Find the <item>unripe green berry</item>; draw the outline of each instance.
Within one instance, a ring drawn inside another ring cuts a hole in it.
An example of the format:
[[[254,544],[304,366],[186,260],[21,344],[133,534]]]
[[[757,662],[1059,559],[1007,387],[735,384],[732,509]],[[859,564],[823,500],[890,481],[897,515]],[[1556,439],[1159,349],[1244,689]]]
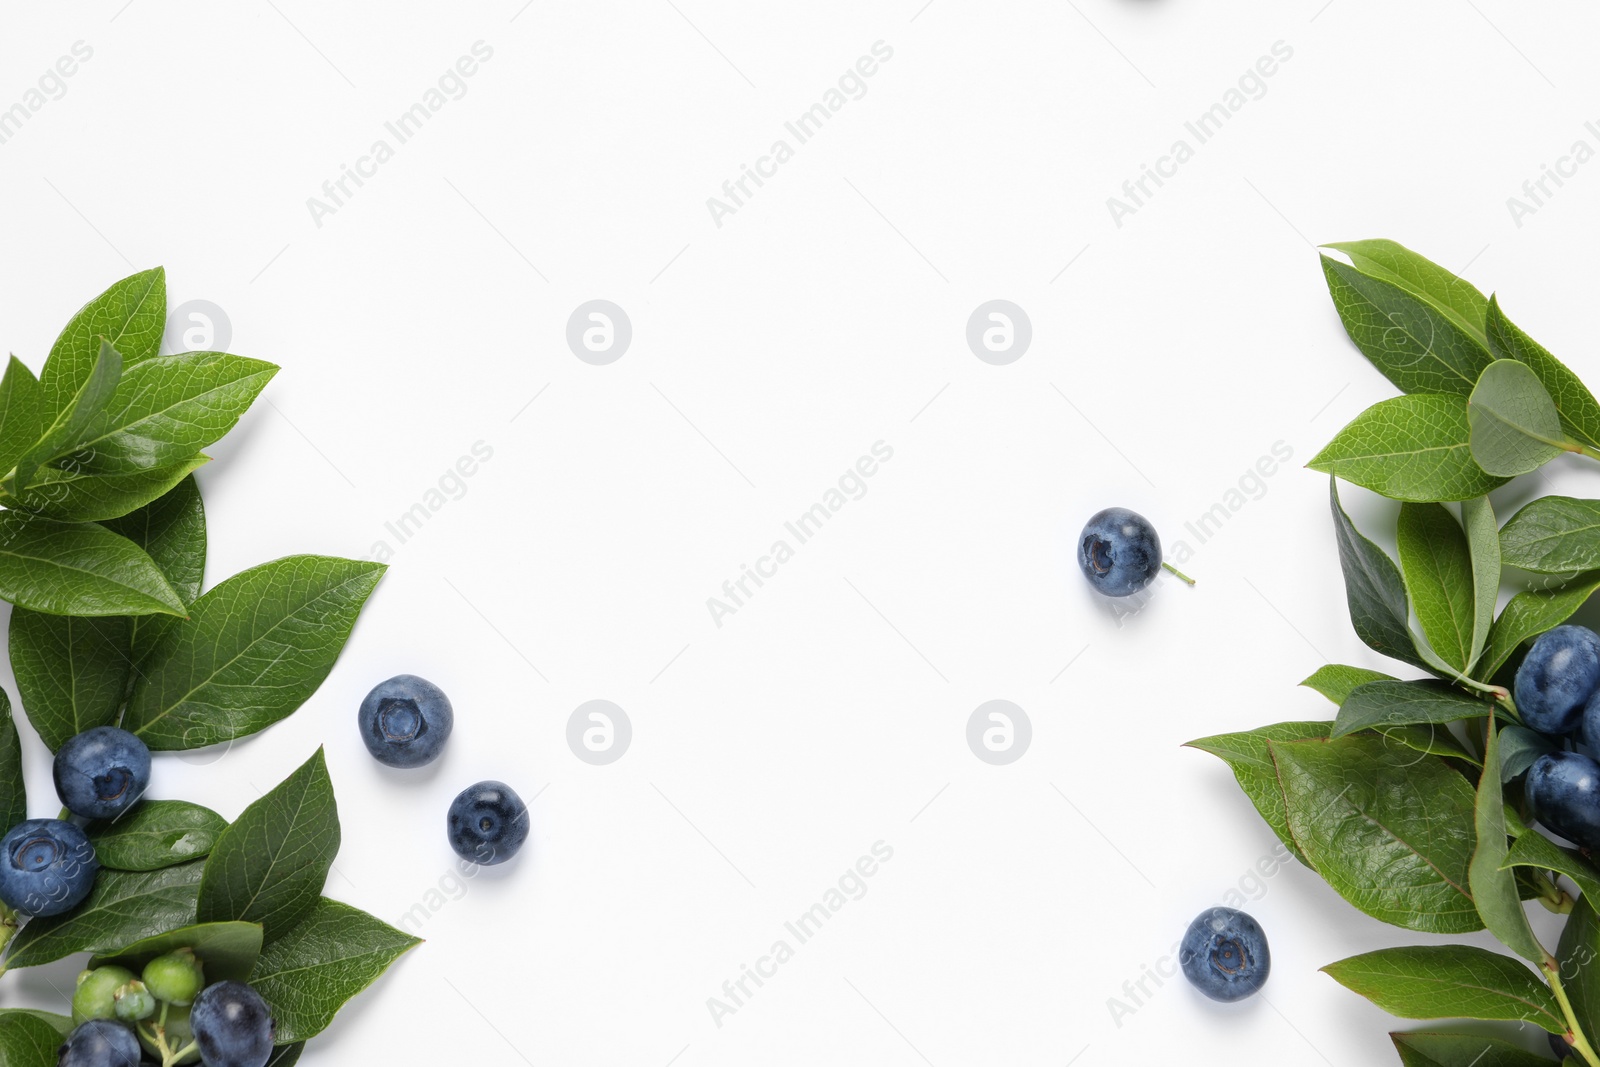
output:
[[[72,1018],[75,1025],[93,1019],[110,1019],[115,1017],[115,1007],[114,994],[119,987],[133,980],[135,976],[123,967],[105,966],[80,973],[72,1000]]]
[[[188,1006],[205,986],[203,967],[191,949],[184,947],[151,960],[145,967],[142,976],[143,983],[157,1000],[180,1006]]]
[[[115,1017],[123,1021],[136,1022],[152,1017],[156,1009],[156,1000],[143,983],[136,978],[117,988],[113,996]]]

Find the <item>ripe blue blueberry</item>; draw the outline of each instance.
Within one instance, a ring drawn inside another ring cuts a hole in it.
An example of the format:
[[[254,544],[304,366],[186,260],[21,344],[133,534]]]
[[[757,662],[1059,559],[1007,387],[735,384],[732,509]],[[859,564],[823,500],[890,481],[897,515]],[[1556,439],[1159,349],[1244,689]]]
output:
[[[206,1067],[263,1067],[272,1054],[275,1026],[267,1004],[253,988],[241,982],[226,980],[207,987],[197,997],[190,1011],[189,1023]]]
[[[1600,636],[1582,626],[1562,625],[1540,634],[1515,674],[1514,698],[1524,723],[1532,729],[1551,735],[1567,734],[1577,725],[1586,703],[1600,686]]]
[[[34,916],[58,915],[72,909],[86,897],[93,886],[98,866],[93,848],[83,830],[71,823],[54,819],[32,819],[18,824],[0,840],[0,899],[13,910]]]
[[[427,680],[411,675],[399,675],[379,684],[366,697],[359,708],[358,721],[362,737],[371,754],[381,762],[393,767],[414,768],[428,764],[438,757],[453,728],[453,709],[445,693]]]
[[[1559,751],[1540,756],[1528,770],[1525,787],[1526,798],[1536,819],[1557,834],[1578,845],[1592,849],[1600,848],[1600,764],[1590,757],[1574,752]]]
[[[499,781],[482,781],[461,792],[452,803],[447,817],[447,830],[451,846],[459,856],[480,865],[493,865],[506,861],[516,854],[529,835],[528,807],[513,789]]]
[[[1184,974],[1193,985],[1211,999],[1227,1002],[1239,1000],[1256,993],[1265,983],[1270,973],[1270,954],[1265,935],[1258,923],[1248,914],[1226,907],[1214,907],[1200,914],[1188,927],[1180,946],[1179,961]]]
[[[111,819],[121,814],[141,797],[148,785],[151,771],[151,756],[145,744],[130,732],[105,725],[82,732],[66,742],[55,756],[53,773],[56,790],[62,802],[73,814],[90,819]]]
[[[60,1047],[57,1061],[60,1067],[139,1067],[141,1053],[139,1044],[132,1031],[127,1026],[105,1019],[93,1019],[76,1026]]]
[[[1100,511],[1091,517],[1079,537],[1077,552],[1080,567],[1092,586],[1105,596],[1124,597],[1140,591],[1154,579],[1163,565],[1160,539],[1150,521],[1126,508],[1113,507]]]

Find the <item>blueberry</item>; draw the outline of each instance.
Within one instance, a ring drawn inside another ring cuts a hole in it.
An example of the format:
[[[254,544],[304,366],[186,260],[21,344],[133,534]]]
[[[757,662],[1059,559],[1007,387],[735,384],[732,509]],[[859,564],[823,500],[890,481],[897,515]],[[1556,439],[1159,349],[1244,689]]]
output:
[[[115,1016],[115,991],[134,979],[134,975],[124,968],[113,966],[104,966],[96,969],[82,971],[78,977],[71,1004],[73,1023],[81,1023],[91,1019],[109,1019]]]
[[[1226,907],[1214,907],[1200,914],[1189,926],[1181,943],[1179,959],[1184,974],[1193,985],[1211,999],[1227,1002],[1239,1000],[1256,993],[1265,983],[1270,972],[1270,954],[1265,935],[1258,923],[1248,914]]]
[[[92,888],[98,867],[93,848],[83,830],[71,823],[54,819],[32,819],[18,824],[0,840],[0,899],[13,910],[34,916],[53,916],[69,911],[84,899]]]
[[[428,764],[438,757],[453,728],[453,709],[445,693],[427,680],[413,675],[399,675],[378,684],[363,701],[357,715],[362,737],[371,754],[382,763],[395,767],[414,768]]]
[[[1558,1060],[1564,1060],[1572,1055],[1572,1046],[1566,1041],[1565,1036],[1547,1032],[1548,1043]]]
[[[141,797],[150,782],[151,759],[148,747],[133,734],[115,727],[105,726],[85,731],[68,740],[56,754],[54,762],[54,782],[61,801],[73,814],[90,819],[111,819],[121,814]]]
[[[151,960],[144,968],[141,976],[144,984],[159,1000],[182,1006],[190,1005],[205,985],[203,967],[190,948],[182,947]]]
[[[1078,561],[1087,580],[1102,594],[1113,597],[1124,597],[1140,591],[1154,579],[1163,565],[1161,544],[1158,534],[1148,520],[1128,509],[1115,507],[1102,510],[1091,517],[1081,533],[1078,544]]]
[[[275,1026],[267,1004],[253,988],[241,982],[227,980],[206,987],[197,997],[190,1011],[189,1023],[206,1067],[263,1067],[272,1054]]]
[[[1536,819],[1558,835],[1585,848],[1600,848],[1600,764],[1590,757],[1574,752],[1559,751],[1539,756],[1527,773],[1525,792],[1528,803]]]
[[[105,1019],[92,1019],[77,1026],[68,1036],[59,1050],[58,1067],[140,1067],[140,1046],[132,1031],[125,1026]]]
[[[1586,627],[1562,624],[1538,636],[1515,674],[1514,698],[1525,725],[1540,732],[1552,735],[1567,734],[1577,725],[1585,704],[1600,686],[1600,637]]]
[[[494,865],[512,858],[525,842],[529,832],[528,807],[513,789],[499,781],[482,781],[464,790],[455,798],[448,812],[447,827],[451,846],[458,855],[480,865]]]

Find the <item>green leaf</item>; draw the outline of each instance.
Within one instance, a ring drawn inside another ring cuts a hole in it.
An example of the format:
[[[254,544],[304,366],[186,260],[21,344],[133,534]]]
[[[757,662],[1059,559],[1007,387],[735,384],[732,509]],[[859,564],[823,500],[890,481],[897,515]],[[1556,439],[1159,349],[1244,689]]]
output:
[[[8,829],[27,819],[27,801],[23,776],[20,738],[14,721],[11,700],[4,690],[0,688],[0,824]]]
[[[34,1009],[0,1009],[0,1019],[27,1016],[46,1023],[63,1038],[75,1028],[70,1016]],[[53,1058],[49,1061],[50,1067],[55,1067],[57,1061]]]
[[[303,1041],[325,1030],[343,1004],[370,985],[398,957],[421,941],[347,904],[322,897],[302,922],[265,948],[250,983],[269,1004],[277,1024],[276,1041],[283,1042]]]
[[[108,528],[128,538],[150,555],[185,604],[191,603],[200,595],[207,549],[205,511],[197,482],[190,476],[160,499],[121,518],[104,523]],[[139,662],[174,620],[168,616],[144,616],[131,619],[131,648],[134,661]]]
[[[125,474],[96,474],[81,470],[71,471],[56,467],[40,468],[31,488],[14,497],[0,488],[0,505],[70,522],[114,520],[163,496],[190,474],[210,460],[205,454],[194,454],[173,465]]]
[[[1513,476],[1531,472],[1570,448],[1554,404],[1535,373],[1525,364],[1512,360],[1497,360],[1485,369],[1468,402],[1471,454],[1479,466],[1490,475]]]
[[[298,1062],[304,1049],[304,1042],[299,1042],[294,1044],[275,1047],[265,1067],[294,1067]]]
[[[93,523],[69,524],[13,512],[0,513],[0,598],[21,607],[52,614],[94,616],[165,613],[183,615],[183,604],[149,556],[125,538]]]
[[[41,739],[53,753],[83,730],[113,724],[126,693],[132,667],[129,651],[129,619],[119,616],[95,618],[44,614],[16,607],[12,614],[9,635],[10,658],[23,706]]]
[[[286,780],[250,806],[219,837],[207,862],[196,914],[201,922],[240,920],[263,924],[268,944],[287,932],[315,907],[340,844],[340,828],[333,791],[322,748],[318,751]]]
[[[207,856],[228,824],[219,814],[202,806],[181,800],[154,800],[141,802],[115,821],[94,823],[87,830],[98,860],[104,868],[136,871],[154,870]]]
[[[1466,399],[1454,395],[1411,395],[1384,400],[1366,409],[1344,428],[1308,464],[1312,469],[1328,473],[1397,500],[1417,502],[1455,501],[1480,496],[1504,484],[1505,479],[1487,474],[1474,459]]]
[[[1404,392],[1467,395],[1491,356],[1481,338],[1481,324],[1476,335],[1460,324],[1462,316],[1454,302],[1439,304],[1396,280],[1391,271],[1368,273],[1324,255],[1320,258],[1335,307],[1352,341],[1386,377]]]
[[[1379,736],[1388,744],[1402,746],[1418,752],[1462,760],[1475,766],[1481,766],[1483,761],[1471,754],[1447,728],[1431,724],[1413,724],[1385,727],[1378,731]]]
[[[80,952],[111,953],[137,941],[195,922],[195,906],[205,862],[198,861],[149,872],[99,871],[91,894],[76,909],[62,916],[31,919],[16,935],[6,962],[13,969],[47,963]]]
[[[62,1035],[46,1020],[28,1012],[8,1011],[0,1014],[0,1067],[54,1067],[57,1062],[57,1052],[62,1042]]]
[[[1324,246],[1344,253],[1358,270],[1370,277],[1390,282],[1431,305],[1435,310],[1448,317],[1466,334],[1481,344],[1488,345],[1485,329],[1488,302],[1482,293],[1468,281],[1397,243],[1386,239],[1370,239],[1361,241],[1331,243]]]
[[[37,380],[29,369],[12,355],[0,383],[0,472],[10,471],[16,463],[40,438],[45,430],[42,393]]]
[[[1535,973],[1511,957],[1472,946],[1460,945],[1432,945],[1382,949],[1352,957],[1321,968],[1332,978],[1395,1016],[1414,1019],[1459,1018],[1531,1022],[1552,1033],[1565,1033],[1566,1027],[1554,995]]]
[[[1468,866],[1475,843],[1473,787],[1439,758],[1388,746],[1382,737],[1364,734],[1327,741],[1273,742],[1268,743],[1283,789],[1289,830],[1314,868],[1346,900],[1373,917],[1397,926],[1433,933],[1464,933],[1483,927],[1468,887]]]
[[[1491,349],[1496,359],[1513,359],[1528,365],[1535,373],[1555,404],[1566,432],[1591,445],[1600,447],[1600,405],[1589,390],[1573,372],[1509,320],[1498,305],[1497,297],[1491,297],[1487,309],[1486,328]]]
[[[1595,915],[1594,902],[1600,898],[1590,898],[1587,894],[1577,902],[1567,920],[1556,953],[1565,990],[1573,1008],[1576,1020],[1587,1035],[1594,1035],[1600,1028],[1600,956],[1600,922]]]
[[[1424,635],[1435,652],[1449,665],[1464,672],[1472,659],[1476,610],[1473,563],[1465,532],[1445,507],[1435,503],[1403,503],[1397,524],[1397,541],[1404,580]]]
[[[1536,573],[1570,575],[1600,568],[1600,501],[1551,495],[1536,499],[1518,511],[1506,524],[1500,534],[1501,553],[1505,563]]]
[[[90,426],[111,400],[121,377],[123,362],[121,354],[109,344],[102,343],[99,354],[82,386],[40,437],[17,461],[5,488],[15,497],[33,485],[36,472],[42,466],[72,451],[80,445]]]
[[[1363,684],[1351,692],[1341,707],[1330,737],[1338,738],[1365,729],[1382,729],[1412,724],[1439,724],[1459,721],[1485,715],[1491,706],[1444,683],[1430,680],[1414,681],[1381,680]]]
[[[1493,627],[1502,573],[1502,563],[1499,530],[1491,502],[1486,495],[1461,502],[1462,524],[1466,533],[1472,568],[1472,581],[1474,596],[1473,638],[1466,670],[1471,670],[1481,657]]]
[[[235,575],[194,601],[187,619],[170,624],[143,661],[129,698],[124,725],[154,750],[193,748],[246,736],[279,721],[297,709],[325,680],[349,635],[361,608],[385,569],[381,564],[315,556],[291,556]]]
[[[190,948],[202,963],[207,984],[226,980],[248,982],[262,950],[262,928],[259,924],[244,922],[221,922],[190,925],[130,944],[113,954],[97,956],[90,962],[91,967],[110,965],[120,966],[139,974],[145,965],[157,957],[180,948]]]
[[[1521,867],[1548,870],[1567,876],[1576,884],[1586,899],[1592,902],[1600,900],[1600,870],[1575,850],[1563,848],[1536,831],[1520,835],[1500,863],[1503,869],[1511,869]]]
[[[1342,704],[1356,687],[1372,681],[1387,680],[1393,681],[1392,676],[1368,669],[1329,663],[1298,684],[1321,693],[1336,705]]]
[[[1289,832],[1282,789],[1268,747],[1268,742],[1326,738],[1331,724],[1326,722],[1285,722],[1245,732],[1212,736],[1187,742],[1186,746],[1209,752],[1230,765],[1242,790],[1276,835],[1302,862],[1309,863]]]
[[[1486,771],[1480,776],[1475,809],[1477,844],[1469,866],[1469,885],[1485,927],[1507,947],[1537,965],[1546,959],[1547,953],[1534,935],[1525,912],[1514,873],[1502,868],[1508,849],[1505,804],[1500,776]],[[1491,712],[1486,712],[1488,727],[1484,762],[1487,769],[1500,766],[1498,734]]]
[[[127,372],[110,402],[84,434],[73,457],[94,473],[125,473],[171,466],[218,440],[232,428],[279,368],[271,363],[218,352],[190,352],[144,361]]]
[[[1358,637],[1370,647],[1383,654],[1426,669],[1427,665],[1417,654],[1409,623],[1410,610],[1405,586],[1398,569],[1386,553],[1357,530],[1340,503],[1336,479],[1330,478],[1330,498],[1351,620]]]
[[[166,292],[164,271],[158,267],[120,280],[77,312],[54,343],[41,375],[45,411],[52,417],[67,407],[68,401],[88,378],[103,340],[118,349],[128,366],[157,355],[165,328]]]
[[[1478,1034],[1454,1033],[1413,1032],[1409,1033],[1390,1033],[1404,1067],[1549,1067],[1551,1061],[1503,1040]]]
[[[1489,645],[1479,665],[1478,674],[1485,678],[1493,677],[1522,643],[1565,621],[1581,607],[1600,586],[1600,572],[1588,574],[1569,584],[1550,590],[1529,590],[1516,594],[1506,605],[1492,630]]]
[[[1539,756],[1558,750],[1559,745],[1547,736],[1521,726],[1508,726],[1501,730],[1501,781],[1506,783],[1525,772]]]

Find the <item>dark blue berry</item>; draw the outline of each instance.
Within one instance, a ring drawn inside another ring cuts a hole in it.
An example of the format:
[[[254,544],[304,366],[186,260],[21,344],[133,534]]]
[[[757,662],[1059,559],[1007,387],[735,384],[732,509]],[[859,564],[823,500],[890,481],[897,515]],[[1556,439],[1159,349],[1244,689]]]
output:
[[[1559,1060],[1564,1060],[1572,1055],[1572,1046],[1568,1043],[1563,1035],[1548,1033],[1547,1038],[1552,1051]]]
[[[528,808],[516,792],[502,782],[482,781],[461,792],[452,803],[447,818],[448,835],[453,850],[463,858],[484,866],[497,864],[512,858],[522,846],[529,833]]]
[[[130,732],[105,725],[85,731],[68,740],[55,755],[53,773],[57,793],[64,806],[75,815],[90,819],[112,819],[123,813],[142,796],[148,786],[151,770],[151,756],[145,744]]]
[[[423,766],[439,756],[453,728],[453,709],[445,693],[427,680],[411,675],[399,675],[379,684],[363,700],[358,713],[358,722],[363,740],[373,757],[390,766],[408,768]]]
[[[1265,983],[1270,973],[1270,954],[1265,935],[1258,923],[1248,914],[1226,907],[1214,907],[1200,914],[1189,926],[1181,943],[1179,961],[1184,974],[1193,985],[1211,999],[1228,1002],[1254,995]]]
[[[141,1055],[140,1046],[133,1033],[127,1026],[105,1019],[91,1019],[73,1029],[59,1049],[58,1067],[139,1067]]]
[[[66,912],[82,901],[92,889],[98,866],[93,848],[83,830],[69,822],[53,819],[32,819],[18,824],[0,840],[0,899],[13,910],[34,916],[51,916]]]
[[[271,1056],[275,1030],[274,1020],[266,1003],[254,989],[244,983],[228,980],[208,986],[196,998],[190,1010],[189,1024],[206,1067],[263,1067]]]
[[[1114,507],[1097,512],[1084,527],[1078,543],[1078,561],[1083,572],[1093,586],[1104,595],[1115,597],[1128,596],[1141,590],[1157,576],[1162,564],[1162,550],[1160,540],[1154,528],[1145,518],[1127,509]]]
[[[1577,725],[1586,703],[1600,686],[1600,637],[1587,628],[1574,625],[1562,625],[1540,634],[1515,674],[1514,698],[1525,725],[1540,732],[1552,735],[1567,734]]]
[[[1574,752],[1559,751],[1540,756],[1528,770],[1525,787],[1525,795],[1534,817],[1553,832],[1580,846],[1593,849],[1600,848],[1600,764],[1590,757]]]

